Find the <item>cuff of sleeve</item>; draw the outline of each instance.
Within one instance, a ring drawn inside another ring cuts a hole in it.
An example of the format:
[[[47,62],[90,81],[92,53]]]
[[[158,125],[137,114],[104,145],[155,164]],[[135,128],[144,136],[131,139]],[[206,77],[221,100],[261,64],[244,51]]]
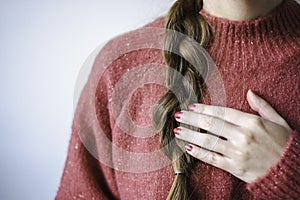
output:
[[[296,132],[298,131],[294,131],[290,134],[287,145],[281,158],[277,164],[270,168],[270,169],[266,175],[262,177],[257,179],[255,182],[247,184],[247,189],[255,196],[264,199],[280,199],[288,197],[292,198],[295,197],[299,197],[300,181],[300,165],[299,161],[300,155],[300,135]]]

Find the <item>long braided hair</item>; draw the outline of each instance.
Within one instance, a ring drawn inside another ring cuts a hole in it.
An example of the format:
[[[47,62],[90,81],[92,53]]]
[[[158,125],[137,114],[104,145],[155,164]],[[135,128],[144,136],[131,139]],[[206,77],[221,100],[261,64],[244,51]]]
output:
[[[160,141],[165,153],[172,162],[175,173],[180,173],[175,178],[167,199],[171,200],[185,200],[189,198],[187,182],[187,178],[189,175],[189,170],[193,163],[193,159],[187,154],[182,146],[180,141],[176,140],[174,136],[173,129],[179,125],[174,118],[175,113],[183,109],[187,109],[189,104],[201,101],[202,97],[202,90],[204,86],[204,77],[208,70],[200,50],[199,46],[207,47],[210,37],[210,30],[208,25],[203,17],[199,13],[203,6],[203,0],[177,0],[172,6],[168,13],[165,27],[166,31],[164,42],[164,52],[163,50],[164,61],[169,67],[166,79],[166,83],[169,90],[166,93],[156,104],[153,111],[153,119],[160,135]]]

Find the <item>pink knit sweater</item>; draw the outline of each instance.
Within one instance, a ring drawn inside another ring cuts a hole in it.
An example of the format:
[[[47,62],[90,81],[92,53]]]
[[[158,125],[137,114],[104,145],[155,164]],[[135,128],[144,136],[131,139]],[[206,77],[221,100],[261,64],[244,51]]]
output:
[[[161,49],[162,44],[164,19],[160,18],[147,26],[123,35],[110,41],[101,51],[96,58],[89,78],[82,92],[74,117],[71,139],[66,163],[61,182],[56,199],[166,199],[174,178],[174,172],[169,160],[164,156],[160,149],[159,137],[151,122],[151,110],[153,106],[167,90],[164,83],[166,67],[163,65]],[[285,0],[282,5],[267,16],[255,20],[242,22],[234,22],[214,17],[202,12],[211,26],[214,34],[211,46],[207,49],[218,69],[219,78],[216,82],[221,81],[224,93],[211,94],[206,93],[204,103],[220,104],[247,112],[254,113],[245,99],[247,90],[251,89],[270,103],[294,130],[290,135],[286,148],[278,163],[269,170],[267,174],[249,185],[226,172],[202,162],[198,161],[189,179],[189,189],[191,193],[191,199],[300,199],[300,124],[300,12],[299,5],[291,0]]]

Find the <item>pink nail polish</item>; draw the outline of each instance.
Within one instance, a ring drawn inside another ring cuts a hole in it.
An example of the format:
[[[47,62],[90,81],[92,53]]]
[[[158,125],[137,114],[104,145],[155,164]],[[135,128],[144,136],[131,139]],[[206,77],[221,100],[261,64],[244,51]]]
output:
[[[174,116],[175,116],[176,119],[181,119],[181,118],[183,114],[183,112],[176,112]]]
[[[194,111],[196,107],[196,106],[197,105],[193,104],[189,106],[188,107],[189,112],[190,111]]]
[[[181,130],[180,128],[176,128],[172,131],[177,135],[179,135]]]
[[[193,150],[193,146],[191,145],[187,145],[186,148],[187,151],[191,152]]]

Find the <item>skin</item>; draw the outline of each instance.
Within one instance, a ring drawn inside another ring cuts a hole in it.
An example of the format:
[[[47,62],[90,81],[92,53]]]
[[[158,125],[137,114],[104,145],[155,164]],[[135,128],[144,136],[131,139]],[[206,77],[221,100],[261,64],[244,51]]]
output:
[[[175,117],[178,122],[191,125],[209,131],[205,133],[196,132],[186,128],[180,127],[176,128],[174,132],[177,138],[185,141],[190,144],[186,146],[187,152],[192,156],[202,161],[224,170],[244,181],[248,183],[254,182],[257,178],[265,175],[269,169],[279,161],[282,155],[289,136],[292,130],[284,119],[264,100],[249,90],[247,94],[247,100],[252,109],[257,112],[260,116],[242,112],[238,110],[222,107],[199,104],[190,105],[189,110],[176,113]]]
[[[281,4],[283,0],[203,0],[203,9],[208,13],[214,16],[228,19],[234,21],[238,21],[255,19],[259,17],[264,16],[267,14],[280,4]]]

